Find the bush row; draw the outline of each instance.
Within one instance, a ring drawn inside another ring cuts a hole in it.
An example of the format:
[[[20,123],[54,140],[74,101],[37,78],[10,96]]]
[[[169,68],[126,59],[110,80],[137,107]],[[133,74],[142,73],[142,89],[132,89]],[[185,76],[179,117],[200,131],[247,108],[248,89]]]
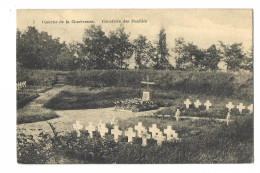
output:
[[[94,87],[108,87],[112,86],[121,87],[130,87],[137,88],[146,87],[140,82],[146,79],[147,74],[150,78],[150,80],[155,82],[157,84],[153,87],[157,89],[169,91],[174,90],[179,91],[183,93],[190,94],[202,94],[220,96],[234,96],[238,98],[248,99],[253,100],[253,78],[251,73],[247,73],[219,72],[203,72],[171,71],[138,70],[112,70],[108,71],[94,70],[89,71],[78,71],[72,72],[68,74],[67,79],[68,84],[72,85]]]

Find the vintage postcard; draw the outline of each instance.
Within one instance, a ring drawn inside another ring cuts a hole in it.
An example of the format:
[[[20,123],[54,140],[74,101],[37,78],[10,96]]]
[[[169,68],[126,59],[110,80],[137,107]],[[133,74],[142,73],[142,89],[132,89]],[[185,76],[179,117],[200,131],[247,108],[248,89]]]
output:
[[[18,9],[16,13],[16,46],[17,140],[17,162],[23,164],[157,164],[210,163],[254,163],[254,123],[253,50],[253,9],[131,9],[35,10]]]

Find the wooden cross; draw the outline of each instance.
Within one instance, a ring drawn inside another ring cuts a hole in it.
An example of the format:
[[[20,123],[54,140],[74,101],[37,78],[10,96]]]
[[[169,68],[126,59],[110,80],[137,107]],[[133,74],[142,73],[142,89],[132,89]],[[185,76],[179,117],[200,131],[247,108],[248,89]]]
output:
[[[88,126],[85,127],[85,131],[86,129],[90,135],[91,138],[93,138],[93,133],[96,129],[97,128],[93,126],[91,121],[88,125]]]
[[[155,85],[155,83],[154,82],[150,82],[149,80],[149,76],[147,74],[147,81],[143,81],[140,83],[148,85],[147,86],[147,91],[149,91],[149,85]]]
[[[76,121],[75,125],[74,123],[73,126],[74,129],[77,133],[77,137],[80,137],[80,131],[83,127],[83,125],[81,125],[80,121]]]
[[[128,128],[128,131],[125,131],[125,136],[129,137],[128,138],[128,142],[132,142],[133,137],[136,137],[136,132],[133,131],[133,128]]]
[[[188,98],[185,102],[184,100],[184,105],[185,103],[187,110],[189,107],[189,106],[191,103],[189,99]]]
[[[237,105],[237,107],[240,113],[242,113],[243,109],[245,109],[245,105],[244,107],[243,103],[239,103],[241,104]]]
[[[195,101],[197,102],[194,102],[195,107],[198,108],[199,108],[199,107],[201,104],[202,103],[198,100]]]
[[[167,137],[167,141],[172,141],[170,140],[178,139],[178,134],[174,131],[176,130],[172,130],[172,126],[167,126],[167,129],[164,129],[164,135],[165,133]]]
[[[208,99],[204,104],[206,106],[206,110],[209,110],[209,107],[212,106],[212,105]]]
[[[226,105],[226,109],[227,107],[229,111],[233,108],[234,108],[234,104],[233,106],[232,102],[230,102]]]
[[[118,136],[122,135],[122,131],[120,130],[119,129],[117,125],[114,127],[115,128],[111,130],[111,134],[115,135],[114,136],[114,139],[117,143],[118,141]]]
[[[229,110],[228,112],[226,120],[228,126],[230,119],[231,115]]]
[[[178,108],[175,114],[175,116],[177,123],[179,120],[180,112]]]

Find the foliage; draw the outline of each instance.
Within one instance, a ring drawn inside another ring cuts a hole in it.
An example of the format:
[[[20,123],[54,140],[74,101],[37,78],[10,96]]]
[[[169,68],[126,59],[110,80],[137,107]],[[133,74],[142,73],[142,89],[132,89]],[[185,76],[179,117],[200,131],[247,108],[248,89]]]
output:
[[[162,28],[158,36],[159,36],[159,41],[156,43],[157,47],[157,52],[156,56],[154,60],[155,64],[154,65],[154,69],[160,70],[167,69],[173,69],[173,67],[169,62],[168,57],[170,56],[169,51],[167,47],[166,36],[165,30],[166,29]]]
[[[21,64],[22,67],[32,69],[50,69],[71,70],[70,65],[74,64],[73,63],[73,57],[68,50],[66,43],[60,43],[59,38],[54,38],[46,32],[40,32],[34,27],[29,26],[25,32],[21,34],[21,31],[17,31],[17,62]]]
[[[175,39],[175,45],[174,52],[178,55],[174,58],[176,58],[177,68],[179,69],[186,70],[190,69],[195,70],[193,69],[204,70],[217,70],[218,68],[218,64],[220,61],[220,50],[218,50],[214,44],[209,48],[205,50],[203,49],[199,49],[197,45],[195,45],[192,43],[186,43],[184,39],[183,37]]]
[[[36,98],[39,97],[39,94],[32,89],[22,89],[24,90],[17,91],[17,109],[23,108],[23,107]]]
[[[150,41],[148,41],[146,37],[142,35],[139,35],[139,37],[133,41],[134,48],[135,52],[135,58],[136,68],[140,69],[144,69],[151,68],[152,63],[154,63],[151,61],[155,59],[155,55],[156,49],[155,49]]]
[[[195,72],[173,71],[133,70],[110,70],[108,71],[81,71],[73,72],[69,73],[67,78],[68,84],[72,85],[94,87],[124,87],[143,88],[141,81],[146,79],[147,74],[150,77],[151,81],[155,82],[154,90],[155,89],[166,91],[179,91],[183,93],[190,94],[202,94],[220,96],[233,96],[239,98],[246,98],[251,99],[253,95],[252,74],[248,73],[219,72],[203,72]]]
[[[221,50],[222,57],[225,62],[227,66],[227,69],[230,70],[237,71],[241,68],[241,64],[244,58],[245,58],[245,54],[242,48],[242,43],[234,43],[231,45],[226,45],[222,42],[220,42],[220,44],[222,51]]]
[[[61,92],[53,98],[48,101],[48,102],[44,104],[44,107],[50,109],[62,110],[83,109],[105,108],[114,106],[114,102],[118,101],[118,100],[137,97],[140,95],[139,91],[134,89],[114,88],[107,88],[109,89],[100,90],[96,91],[94,90],[86,92],[68,91],[63,91]]]
[[[130,110],[134,112],[146,111],[149,110],[158,109],[158,107],[154,102],[150,100],[151,101],[141,101],[143,100],[139,98],[135,98],[133,99],[127,99],[123,101],[116,101],[115,104],[116,109],[121,109]]]

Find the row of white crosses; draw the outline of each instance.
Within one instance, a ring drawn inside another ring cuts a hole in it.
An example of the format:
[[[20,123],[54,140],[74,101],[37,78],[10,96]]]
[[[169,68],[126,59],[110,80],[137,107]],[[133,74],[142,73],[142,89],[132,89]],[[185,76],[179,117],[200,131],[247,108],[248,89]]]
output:
[[[147,139],[151,139],[152,138],[157,141],[157,145],[161,145],[163,141],[166,141],[179,140],[178,135],[172,128],[171,126],[167,126],[167,129],[164,129],[163,133],[159,128],[158,129],[156,124],[154,124],[147,130],[142,124],[142,122],[139,122],[138,125],[135,125],[134,128],[128,128],[128,130],[124,132],[124,136],[128,136],[128,142],[132,143],[134,137],[138,136],[136,137],[142,138],[142,145],[145,146],[147,145]],[[105,124],[101,122],[99,123],[97,128],[90,122],[85,128],[88,132],[89,133],[91,138],[93,138],[93,134],[97,129],[99,132],[101,137],[105,137],[105,134],[109,131]],[[118,140],[119,136],[123,136],[123,131],[118,129],[120,128],[116,124],[112,130],[111,128],[111,133],[114,137],[114,141],[118,142]],[[73,125],[74,130],[77,132],[77,136],[80,137],[80,132],[83,128],[83,126],[79,121],[75,121],[77,122]],[[163,135],[164,132],[166,136]],[[147,132],[149,131],[150,133]]]
[[[230,103],[226,104],[226,108],[228,108],[228,113],[226,118],[227,126],[229,123],[231,115],[230,113],[231,109],[235,108],[235,106],[231,103],[233,102],[228,102]],[[242,104],[244,103],[240,103],[237,105],[237,109],[238,109],[240,114],[242,114],[242,112],[245,108],[246,110],[246,107]],[[252,104],[248,106],[247,109],[248,109],[250,114],[251,113],[253,112],[253,104]]]
[[[20,82],[16,83],[16,88],[19,92],[20,89],[26,88],[27,84],[26,86],[26,81],[22,81],[24,82]]]
[[[210,110],[209,109],[212,105],[213,104],[209,102],[211,101],[207,100],[204,104],[206,106],[206,110]],[[184,105],[185,103],[187,110],[189,107],[192,103],[188,98],[185,102],[184,100]],[[199,108],[200,105],[201,107],[202,103],[198,100],[195,101],[197,102],[194,102],[195,107],[198,108]]]
[[[246,109],[246,107],[242,104],[244,103],[240,103],[237,105],[237,109],[238,109],[241,114],[243,110]],[[226,108],[228,108],[228,111],[232,111],[230,110],[236,107],[231,103],[233,102],[228,102],[230,103],[226,104]],[[249,111],[249,113],[252,113],[253,111],[253,104],[252,104],[247,107],[247,108]]]

